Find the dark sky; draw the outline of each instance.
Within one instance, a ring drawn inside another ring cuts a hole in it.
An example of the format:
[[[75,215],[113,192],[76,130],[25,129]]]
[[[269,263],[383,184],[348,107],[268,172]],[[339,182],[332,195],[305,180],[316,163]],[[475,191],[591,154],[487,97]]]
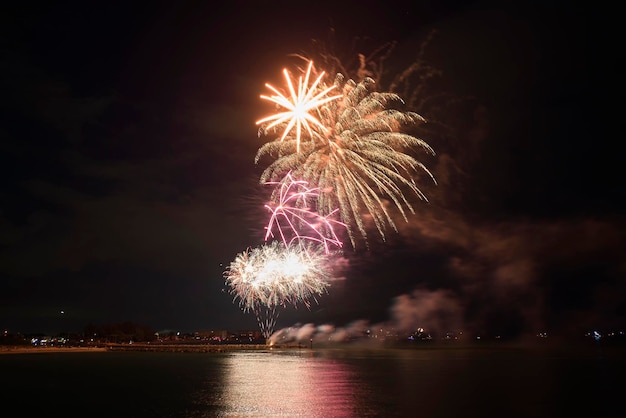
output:
[[[360,324],[390,323],[403,328],[458,329],[487,334],[573,333],[626,326],[626,279],[621,139],[612,129],[618,53],[608,10],[594,10],[564,2],[515,2],[505,6],[485,1],[373,1],[318,3],[305,9],[304,3],[276,1],[264,6],[235,2],[198,2],[65,2],[3,6],[1,13],[1,87],[0,326],[11,332],[52,332],[82,329],[86,324],[131,321],[160,330],[257,329],[254,315],[242,312],[227,290],[221,273],[236,254],[262,242],[265,218],[263,189],[257,184],[262,167],[254,165],[255,152],[263,142],[254,123],[268,111],[259,98],[266,82],[280,83],[282,69],[294,62],[291,53],[313,54],[319,39],[347,62],[389,41],[398,42],[387,59],[389,75],[417,61],[438,70],[422,82],[424,98],[419,109],[436,126],[427,140],[438,155],[424,158],[439,184],[422,183],[430,202],[417,202],[417,213],[385,243],[374,243],[369,251],[346,251],[342,270],[317,305],[281,311],[277,328],[300,324],[333,325],[341,329]]]

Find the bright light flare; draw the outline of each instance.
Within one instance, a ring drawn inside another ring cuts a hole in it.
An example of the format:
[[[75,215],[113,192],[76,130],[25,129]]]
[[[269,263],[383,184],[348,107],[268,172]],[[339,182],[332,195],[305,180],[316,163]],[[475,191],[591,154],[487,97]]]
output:
[[[328,268],[326,255],[319,247],[311,246],[304,248],[300,246],[285,246],[281,241],[273,241],[258,247],[247,250],[237,255],[224,273],[225,282],[231,289],[230,293],[237,299],[243,311],[257,311],[261,308],[274,308],[278,306],[297,305],[302,303],[309,307],[311,300],[324,293],[329,285],[330,272]]]
[[[295,88],[287,68],[283,70],[289,93],[285,94],[269,84],[264,85],[275,94],[271,96],[261,95],[261,98],[275,103],[279,108],[284,110],[256,121],[257,126],[270,122],[262,129],[266,132],[280,125],[285,125],[280,141],[284,140],[295,127],[296,152],[300,152],[300,142],[304,127],[310,137],[314,136],[315,128],[324,132],[327,128],[311,113],[321,106],[342,96],[341,94],[333,96],[327,96],[337,86],[333,85],[327,88],[322,88],[320,84],[325,72],[321,73],[309,87],[309,82],[314,61],[310,61],[304,77],[300,76],[298,80],[297,91]]]

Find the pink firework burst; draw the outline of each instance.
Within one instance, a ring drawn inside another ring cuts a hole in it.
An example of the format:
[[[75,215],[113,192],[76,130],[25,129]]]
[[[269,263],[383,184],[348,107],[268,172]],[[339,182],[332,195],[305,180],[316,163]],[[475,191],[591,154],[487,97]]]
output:
[[[337,234],[336,227],[346,227],[344,223],[334,218],[339,209],[332,210],[328,215],[321,215],[315,211],[311,210],[309,203],[315,200],[319,195],[319,188],[309,188],[306,181],[294,179],[289,172],[281,182],[266,182],[278,186],[273,194],[273,203],[265,205],[271,214],[266,230],[265,240],[279,236],[285,245],[289,246],[295,243],[314,242],[322,245],[326,254],[330,253],[333,247],[341,248],[343,244]]]

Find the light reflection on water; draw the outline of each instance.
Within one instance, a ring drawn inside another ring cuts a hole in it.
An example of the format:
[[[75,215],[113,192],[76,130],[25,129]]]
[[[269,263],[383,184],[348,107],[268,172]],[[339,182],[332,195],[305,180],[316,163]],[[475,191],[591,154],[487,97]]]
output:
[[[366,396],[368,389],[349,365],[336,360],[316,357],[309,351],[285,351],[283,352],[255,352],[237,353],[225,359],[222,390],[219,396],[219,416],[256,416],[267,417],[271,416],[324,418],[331,417],[352,417],[357,416],[359,398]]]
[[[62,411],[65,416],[202,418],[225,417],[387,417],[504,417],[508,418],[585,416],[597,418],[623,417],[623,395],[626,391],[626,349],[590,346],[583,349],[527,349],[471,347],[394,350],[381,349],[363,350],[352,347],[344,349],[311,349],[239,351],[212,353],[128,352],[12,354],[0,356],[0,394],[6,405],[20,405],[28,411],[29,416],[47,416],[52,411]]]
[[[236,352],[227,354],[222,360],[220,375],[211,377],[211,382],[217,378],[222,383],[218,390],[207,380],[208,388],[194,393],[195,410],[203,417],[392,417],[458,417],[462,416],[545,417],[565,417],[586,413],[597,418],[619,416],[613,406],[625,388],[621,380],[626,368],[624,357],[599,358],[592,352],[578,354],[537,350],[464,350],[444,350],[390,350],[368,351],[341,350]]]

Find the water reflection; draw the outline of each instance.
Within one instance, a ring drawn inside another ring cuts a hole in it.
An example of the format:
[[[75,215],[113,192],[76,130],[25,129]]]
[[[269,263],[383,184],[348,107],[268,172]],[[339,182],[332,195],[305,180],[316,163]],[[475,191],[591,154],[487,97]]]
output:
[[[221,355],[201,357],[203,382],[196,382],[190,399],[183,411],[186,418],[197,417],[418,417],[500,416],[509,418],[573,416],[584,410],[585,415],[596,417],[624,416],[615,412],[623,391],[623,376],[626,372],[626,364],[621,356],[600,361],[595,357],[557,350],[468,348],[441,348],[401,350],[296,350],[228,353]]]
[[[360,397],[364,396],[366,389],[357,378],[357,373],[348,365],[334,359],[314,357],[310,351],[292,352],[258,352],[236,353],[226,358],[224,372],[223,386],[220,399],[219,416],[239,416],[334,417],[353,417],[358,408],[357,404]]]

